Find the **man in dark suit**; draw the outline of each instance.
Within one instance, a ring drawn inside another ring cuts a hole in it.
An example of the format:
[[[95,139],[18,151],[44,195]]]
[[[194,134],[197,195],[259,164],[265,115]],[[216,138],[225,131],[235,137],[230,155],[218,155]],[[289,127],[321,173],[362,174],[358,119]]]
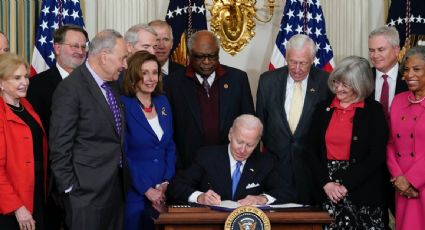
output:
[[[223,200],[232,200],[237,201],[242,205],[249,205],[279,203],[283,203],[292,201],[285,191],[285,187],[274,168],[274,162],[272,156],[254,151],[261,138],[263,127],[260,120],[254,116],[245,114],[236,118],[228,134],[229,141],[229,145],[216,146],[209,146],[200,149],[193,164],[186,170],[176,176],[169,186],[167,192],[167,196],[173,201],[180,203],[192,202],[207,205],[213,205],[218,204]]]
[[[164,87],[170,102],[173,111],[174,137],[178,151],[178,156],[176,170],[188,167],[194,158],[194,154],[201,146],[228,144],[227,135],[234,119],[241,114],[254,114],[253,103],[248,79],[246,73],[240,70],[219,64],[219,42],[213,33],[205,30],[194,33],[191,37],[188,44],[190,59],[190,63],[187,68],[173,73],[168,78],[164,80]]]
[[[369,51],[369,57],[374,67],[372,70],[375,81],[375,90],[373,96],[377,101],[381,102],[381,95],[383,91],[384,82],[385,82],[384,76],[387,76],[386,79],[388,86],[388,98],[385,99],[387,104],[384,112],[388,114],[391,103],[395,95],[408,90],[406,83],[402,78],[402,74],[399,70],[398,58],[400,50],[399,44],[400,40],[398,31],[393,27],[382,26],[372,31],[369,35],[368,43]]]
[[[169,58],[171,50],[173,46],[173,35],[171,26],[165,21],[161,20],[155,20],[148,23],[148,25],[152,27],[157,33],[157,44],[155,54],[157,58],[161,65],[161,69],[163,78],[166,78],[171,73],[184,68],[184,66],[174,62]]]
[[[88,34],[83,28],[73,25],[65,25],[60,27],[53,33],[54,49],[56,61],[56,65],[53,67],[36,75],[31,78],[26,98],[28,99],[38,114],[47,133],[49,130],[49,124],[51,112],[52,96],[58,84],[72,72],[72,71],[83,63],[86,57],[87,50]],[[65,213],[61,199],[59,194],[55,187],[56,186],[50,171],[50,167],[48,167],[49,183],[46,210],[46,228],[54,230],[59,229],[65,225]]]
[[[307,136],[309,132],[310,125],[313,121],[312,114],[317,103],[329,97],[331,93],[327,85],[328,73],[325,72],[312,66],[315,57],[316,49],[315,43],[308,36],[299,34],[292,37],[286,45],[286,56],[287,66],[263,73],[260,77],[257,93],[257,115],[264,124],[264,134],[262,139],[265,149],[276,157],[278,167],[280,176],[287,182],[293,195],[297,197],[296,202],[306,204],[313,204],[311,173],[307,167],[305,167],[306,159]]]
[[[117,79],[120,72],[127,66],[126,59],[128,54],[125,41],[119,33],[113,30],[105,30],[98,33],[90,42],[88,61],[74,70],[71,74],[59,84],[53,96],[52,111],[50,127],[50,153],[51,167],[58,186],[58,190],[66,193],[65,202],[67,226],[71,229],[88,229],[92,230],[117,229],[122,229],[123,206],[124,202],[123,175],[126,171],[125,157],[122,156],[122,140],[125,121],[123,114],[123,109],[117,97],[118,91],[111,82]]]

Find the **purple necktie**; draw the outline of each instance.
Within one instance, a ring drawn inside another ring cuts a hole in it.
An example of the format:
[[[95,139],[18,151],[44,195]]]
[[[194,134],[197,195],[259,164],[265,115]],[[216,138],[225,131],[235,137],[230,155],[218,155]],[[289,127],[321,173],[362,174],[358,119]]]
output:
[[[384,81],[382,87],[381,95],[380,98],[380,102],[382,105],[384,110],[384,114],[388,117],[389,109],[389,85],[387,80],[388,76],[389,75],[383,74],[385,75],[382,75]]]
[[[115,97],[112,91],[112,89],[108,82],[104,82],[101,86],[106,92],[107,101],[112,112],[113,113],[115,125],[117,130],[118,134],[121,134],[121,130],[122,126],[121,121],[121,116],[119,108]]]

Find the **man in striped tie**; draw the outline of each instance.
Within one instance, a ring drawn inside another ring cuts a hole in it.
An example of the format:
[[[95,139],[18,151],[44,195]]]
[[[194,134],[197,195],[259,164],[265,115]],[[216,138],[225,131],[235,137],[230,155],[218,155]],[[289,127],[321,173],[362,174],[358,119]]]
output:
[[[187,203],[189,202],[207,205],[217,205],[223,200],[231,200],[236,201],[242,205],[256,205],[276,203],[283,203],[293,201],[286,191],[283,182],[278,176],[274,168],[274,162],[271,156],[267,154],[261,154],[255,150],[261,138],[263,126],[260,120],[254,116],[245,114],[240,116],[235,119],[228,135],[229,141],[229,145],[203,147],[199,150],[194,161],[190,167],[177,175],[173,182],[168,186],[167,195],[169,201],[177,203]]]

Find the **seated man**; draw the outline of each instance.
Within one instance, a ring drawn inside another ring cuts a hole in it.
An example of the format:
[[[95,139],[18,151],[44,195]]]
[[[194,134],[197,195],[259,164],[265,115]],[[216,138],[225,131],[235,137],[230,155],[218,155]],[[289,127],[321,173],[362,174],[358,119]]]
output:
[[[228,135],[229,141],[229,145],[204,147],[199,150],[194,161],[190,167],[178,174],[168,187],[167,196],[172,202],[184,203],[191,202],[207,205],[217,205],[223,200],[230,200],[237,201],[242,205],[256,205],[276,203],[284,203],[293,201],[285,190],[286,187],[274,169],[274,162],[271,156],[267,154],[261,154],[255,150],[261,138],[263,126],[260,120],[254,116],[245,114],[240,116],[235,119]]]

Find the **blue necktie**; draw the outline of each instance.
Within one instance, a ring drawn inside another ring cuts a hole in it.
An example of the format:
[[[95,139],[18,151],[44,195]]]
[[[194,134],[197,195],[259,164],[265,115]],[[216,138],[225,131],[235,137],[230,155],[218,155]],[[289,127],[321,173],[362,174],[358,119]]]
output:
[[[232,180],[232,199],[234,199],[234,197],[237,187],[241,175],[240,168],[242,164],[242,162],[241,161],[237,161],[236,168],[234,172],[233,171]]]

